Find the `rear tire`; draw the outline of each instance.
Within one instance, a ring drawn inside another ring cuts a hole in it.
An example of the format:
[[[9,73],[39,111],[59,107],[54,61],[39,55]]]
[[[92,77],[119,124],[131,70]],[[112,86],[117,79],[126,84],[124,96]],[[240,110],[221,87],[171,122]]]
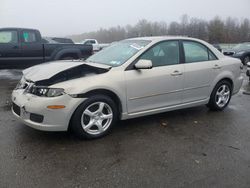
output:
[[[227,107],[231,99],[232,93],[232,85],[229,81],[225,80],[223,80],[216,84],[216,85],[210,97],[209,103],[207,105],[211,110],[216,111],[221,111]]]
[[[118,119],[118,112],[117,107],[115,103],[110,97],[103,95],[94,95],[89,98],[82,103],[76,110],[73,115],[71,121],[71,128],[75,135],[79,137],[81,139],[93,139],[102,137],[108,134],[116,123]]]

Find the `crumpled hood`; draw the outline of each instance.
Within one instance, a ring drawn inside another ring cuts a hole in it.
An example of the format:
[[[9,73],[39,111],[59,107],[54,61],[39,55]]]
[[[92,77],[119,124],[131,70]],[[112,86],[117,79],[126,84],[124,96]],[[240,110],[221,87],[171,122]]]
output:
[[[84,70],[88,68],[87,73],[91,73],[90,68],[90,66],[93,70],[100,69],[104,69],[108,70],[112,67],[105,65],[93,63],[88,63],[83,61],[77,60],[68,60],[66,61],[58,61],[46,63],[34,66],[24,70],[23,71],[24,78],[29,81],[35,82],[40,81],[47,80],[47,81],[53,78],[54,77],[66,77],[62,80],[68,79],[67,80],[71,79],[68,77],[79,77],[84,75],[84,71],[87,72]],[[97,72],[95,71],[91,71],[95,73]],[[75,75],[77,74],[82,74],[80,75]]]
[[[101,74],[109,71],[111,67],[107,65],[105,65],[94,63],[89,63],[79,60],[71,61],[73,60],[69,60],[67,61],[57,61],[34,66],[24,70],[23,73],[25,80],[29,81],[34,82],[38,85],[48,86],[51,85],[65,81],[82,77],[89,75],[97,74]]]
[[[54,75],[60,72],[82,64],[84,63],[79,61],[78,62],[72,61],[71,62],[65,61],[54,61],[56,62],[51,62],[33,66],[24,70],[23,69],[23,74],[26,80],[29,80],[34,82],[50,78]]]

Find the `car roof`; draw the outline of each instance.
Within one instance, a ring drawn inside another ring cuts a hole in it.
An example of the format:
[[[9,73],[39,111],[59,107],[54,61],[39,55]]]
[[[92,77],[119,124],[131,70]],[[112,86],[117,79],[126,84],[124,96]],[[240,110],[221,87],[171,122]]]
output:
[[[174,36],[168,35],[170,36],[155,36],[145,37],[141,37],[126,39],[129,40],[149,40],[153,42],[156,42],[164,40],[193,40],[201,42],[203,41],[198,39],[185,36]]]
[[[171,36],[158,36],[142,37],[126,39],[127,40],[147,40],[151,42],[149,43],[156,43],[167,40],[184,40],[195,41],[200,43],[208,47],[209,47],[210,51],[211,49],[212,51],[218,58],[221,58],[225,57],[223,54],[216,49],[210,44],[203,40],[197,39],[198,38],[193,38],[185,36],[173,36],[169,35]]]

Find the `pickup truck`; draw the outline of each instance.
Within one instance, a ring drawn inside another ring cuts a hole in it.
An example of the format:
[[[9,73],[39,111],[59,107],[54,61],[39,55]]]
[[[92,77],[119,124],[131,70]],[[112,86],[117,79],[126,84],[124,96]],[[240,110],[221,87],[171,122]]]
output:
[[[93,54],[93,46],[86,44],[74,44],[52,43],[44,43],[44,42],[39,31],[34,29],[16,28],[2,28],[0,31],[0,69],[11,68],[24,68],[38,64],[50,61],[66,59],[84,59],[88,57]]]

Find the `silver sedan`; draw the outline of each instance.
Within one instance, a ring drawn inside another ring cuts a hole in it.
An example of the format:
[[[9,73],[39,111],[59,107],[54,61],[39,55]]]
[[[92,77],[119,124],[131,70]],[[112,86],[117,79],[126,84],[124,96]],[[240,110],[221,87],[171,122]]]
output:
[[[116,123],[119,120],[132,118],[205,104],[212,110],[223,110],[229,103],[232,95],[237,93],[240,89],[243,81],[241,74],[241,62],[237,59],[226,57],[211,45],[201,40],[185,37],[145,37],[125,40],[114,44],[97,53],[86,60],[52,62],[32,67],[23,71],[23,77],[12,94],[13,108],[13,114],[24,123],[36,129],[48,131],[65,131],[71,128],[80,138],[97,138],[106,135]]]

